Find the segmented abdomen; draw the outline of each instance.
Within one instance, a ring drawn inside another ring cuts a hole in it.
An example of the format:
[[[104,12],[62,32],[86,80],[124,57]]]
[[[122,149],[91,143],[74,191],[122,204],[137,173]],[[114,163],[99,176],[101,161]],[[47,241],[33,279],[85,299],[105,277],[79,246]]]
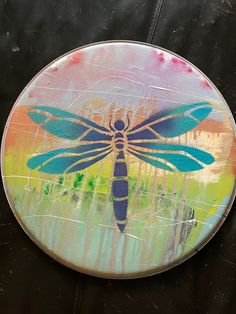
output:
[[[120,150],[117,154],[117,155],[114,167],[114,176],[112,186],[113,199],[113,203],[114,211],[117,222],[117,225],[122,233],[126,225],[127,219],[126,219],[128,203],[128,186],[127,167],[123,150]]]

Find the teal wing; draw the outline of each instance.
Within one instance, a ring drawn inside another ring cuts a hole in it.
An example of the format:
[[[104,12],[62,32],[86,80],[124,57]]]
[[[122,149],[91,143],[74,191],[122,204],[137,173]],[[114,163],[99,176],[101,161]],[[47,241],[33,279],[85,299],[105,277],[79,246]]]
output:
[[[207,165],[211,165],[214,161],[214,157],[209,153],[197,148],[182,145],[162,143],[143,142],[141,143],[129,143],[127,150],[130,153],[141,160],[148,163],[153,166],[159,168],[166,170],[173,171],[188,172],[195,171],[203,169]]]
[[[167,138],[172,138],[183,134],[193,129],[199,125],[202,121],[208,117],[212,110],[211,104],[208,102],[200,102],[198,103],[188,104],[170,109],[164,110],[150,117],[127,132],[128,141],[147,140],[151,140],[158,139],[162,137]]]
[[[28,112],[28,116],[37,124],[45,130],[51,134],[64,139],[71,140],[80,139],[80,141],[110,141],[112,138],[112,133],[106,128],[97,124],[90,120],[63,110],[58,109],[54,107],[44,106],[36,106],[31,108]]]
[[[101,143],[92,144],[86,144],[75,147],[58,149],[34,156],[28,160],[27,166],[31,169],[36,169],[41,172],[53,174],[59,174],[70,173],[82,170],[94,164],[104,158],[111,153],[112,149],[111,144]]]
[[[145,120],[127,132],[128,144],[127,151],[141,160],[150,164],[155,167],[171,171],[178,171],[182,172],[197,171],[214,162],[214,158],[211,154],[200,149],[195,148],[182,145],[162,143],[159,142],[163,138],[171,138],[182,135],[198,126],[202,121],[208,117],[212,110],[211,104],[207,102],[201,102],[197,103],[189,104],[162,111]]]

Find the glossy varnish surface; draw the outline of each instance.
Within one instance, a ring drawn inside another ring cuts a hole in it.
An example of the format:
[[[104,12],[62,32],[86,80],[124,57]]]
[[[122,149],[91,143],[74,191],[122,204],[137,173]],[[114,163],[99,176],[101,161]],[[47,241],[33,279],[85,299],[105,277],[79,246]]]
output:
[[[234,313],[235,301],[235,218],[234,207],[221,229],[212,241],[192,259],[173,270],[157,276],[133,281],[118,281],[97,279],[70,271],[48,257],[31,242],[21,229],[11,212],[2,189],[1,195],[0,230],[1,269],[0,274],[0,303],[3,313],[50,313],[54,311],[58,313],[127,313],[133,311],[149,313],[181,313],[188,311],[195,313]],[[104,1],[104,5],[94,5],[94,1],[79,1],[63,2],[56,6],[52,0],[42,4],[42,1],[14,3],[5,0],[1,5],[1,52],[1,67],[4,78],[0,81],[1,110],[1,129],[3,130],[7,116],[17,96],[31,78],[45,65],[66,51],[86,43],[109,39],[129,39],[147,41],[152,17],[157,20],[157,16],[153,14],[156,1]],[[153,43],[174,51],[191,61],[209,76],[223,94],[232,111],[235,112],[235,44],[234,37],[236,2],[232,1],[191,1],[175,2],[166,0],[163,4],[158,21],[154,34]],[[96,25],[102,25],[100,30]]]

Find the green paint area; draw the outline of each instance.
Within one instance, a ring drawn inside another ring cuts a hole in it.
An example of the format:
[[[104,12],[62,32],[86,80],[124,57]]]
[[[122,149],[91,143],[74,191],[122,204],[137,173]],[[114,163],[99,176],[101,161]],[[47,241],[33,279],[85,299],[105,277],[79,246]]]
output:
[[[216,223],[222,219],[216,215],[222,207],[224,199],[230,196],[234,185],[233,176],[224,174],[219,177],[216,181],[205,184],[192,175],[186,174],[157,171],[152,167],[145,164],[134,164],[129,166],[129,177],[128,222],[124,234],[119,233],[114,216],[111,191],[112,175],[112,162],[107,161],[91,167],[86,170],[69,175],[43,175],[36,171],[25,170],[25,176],[6,177],[6,184],[15,203],[17,211],[27,227],[36,237],[40,241],[50,248],[55,254],[64,256],[66,260],[76,265],[101,272],[121,273],[126,274],[161,268],[195,250],[202,239],[202,232],[211,233],[214,229]]]

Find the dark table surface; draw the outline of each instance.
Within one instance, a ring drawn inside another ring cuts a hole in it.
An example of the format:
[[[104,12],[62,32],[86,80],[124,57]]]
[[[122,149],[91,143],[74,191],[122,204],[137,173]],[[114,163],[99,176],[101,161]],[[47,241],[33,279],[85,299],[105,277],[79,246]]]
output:
[[[152,43],[171,50],[186,58],[204,72],[220,90],[234,113],[236,102],[236,0],[167,0],[161,1],[145,0],[25,0],[0,0],[0,61],[1,77],[0,81],[1,127],[2,132],[8,115],[18,95],[31,78],[41,69],[51,61],[69,50],[91,42],[113,39],[128,39]],[[152,277],[127,281],[100,279],[81,274],[66,268],[50,258],[31,241],[18,224],[11,211],[1,186],[0,235],[0,312],[4,314],[53,313],[144,313],[235,313],[236,299],[236,215],[234,205],[224,224],[212,240],[196,255],[176,268]]]

